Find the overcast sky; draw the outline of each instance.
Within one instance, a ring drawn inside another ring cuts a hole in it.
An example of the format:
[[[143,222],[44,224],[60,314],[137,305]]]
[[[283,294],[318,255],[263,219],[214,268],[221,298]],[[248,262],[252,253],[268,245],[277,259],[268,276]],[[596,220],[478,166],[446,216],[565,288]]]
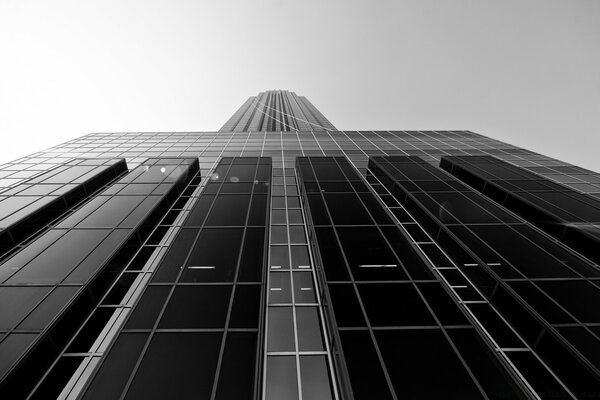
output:
[[[350,130],[467,129],[595,170],[600,172],[600,0],[406,1],[297,0],[125,1],[0,0],[0,164],[91,132],[136,131],[186,131],[217,130],[247,97],[268,89],[289,89],[309,98],[337,128]]]

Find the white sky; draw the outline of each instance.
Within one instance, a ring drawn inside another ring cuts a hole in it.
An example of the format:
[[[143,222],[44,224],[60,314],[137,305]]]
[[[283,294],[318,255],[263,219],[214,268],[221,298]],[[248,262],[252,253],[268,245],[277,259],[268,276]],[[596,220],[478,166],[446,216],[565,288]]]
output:
[[[247,97],[268,89],[289,89],[308,97],[337,128],[365,130],[396,129],[467,129],[595,170],[600,172],[600,1],[555,0],[451,1],[260,0],[162,1],[89,0],[61,1],[0,0],[0,164],[91,132],[136,131],[188,131],[217,130]]]

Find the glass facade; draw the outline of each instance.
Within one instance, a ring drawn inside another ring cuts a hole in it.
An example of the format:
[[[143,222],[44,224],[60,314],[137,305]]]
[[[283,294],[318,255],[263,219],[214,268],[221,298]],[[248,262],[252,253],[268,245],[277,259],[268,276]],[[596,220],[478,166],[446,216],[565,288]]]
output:
[[[600,207],[600,174],[468,131],[337,131],[306,98],[284,91],[269,91],[248,99],[219,132],[94,133],[0,166],[0,398],[127,399],[166,398],[236,399],[565,398],[600,398],[600,322],[595,301],[600,292],[600,276],[597,226]]]

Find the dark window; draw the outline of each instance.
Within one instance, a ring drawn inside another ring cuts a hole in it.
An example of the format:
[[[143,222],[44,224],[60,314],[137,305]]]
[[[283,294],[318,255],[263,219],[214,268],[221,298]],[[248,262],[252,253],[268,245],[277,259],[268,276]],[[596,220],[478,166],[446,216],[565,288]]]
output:
[[[500,364],[498,360],[492,353],[488,347],[474,329],[449,329],[447,332],[473,374],[489,398],[493,399],[512,398],[510,399],[524,398],[523,394],[517,389],[515,384],[509,376],[507,371]]]
[[[12,333],[5,338],[0,344],[0,379],[4,376],[8,369],[12,367],[14,363],[31,343],[37,338],[38,334]]]
[[[114,345],[106,356],[104,361],[83,398],[86,400],[101,400],[120,397],[122,392],[137,361],[142,349],[146,342],[148,335],[139,333],[121,333],[117,339]]]
[[[414,330],[380,331],[375,333],[378,342],[393,385],[398,398],[454,398],[458,399],[481,398],[479,390],[456,354],[440,330],[436,329]]]
[[[156,333],[152,340],[127,393],[126,399],[156,399],[179,398],[209,398],[211,393],[218,359],[222,333],[185,333]]]
[[[164,329],[183,329],[206,328],[224,328],[229,305],[231,291],[231,287],[227,286],[212,286],[202,285],[200,286],[178,286],[175,290],[167,306],[159,324],[159,328]]]
[[[356,195],[350,193],[346,194],[324,194],[327,205],[332,217],[333,223],[337,225],[369,225],[373,224],[372,220],[364,207]]]
[[[341,281],[346,280],[349,278],[344,260],[333,229],[329,228],[315,228],[319,251],[323,263],[323,267],[328,281]]]
[[[485,329],[492,337],[500,347],[507,348],[518,348],[523,347],[523,343],[512,331],[509,327],[508,324],[501,319],[496,312],[494,312],[488,304],[474,303],[476,304],[468,304],[468,307],[473,313],[477,319]]]
[[[172,287],[166,286],[148,286],[140,300],[135,306],[129,319],[125,327],[127,329],[152,329],[170,291]]]
[[[55,284],[61,282],[108,234],[111,231],[107,229],[98,229],[94,230],[71,230],[43,252],[26,266],[10,278],[7,282],[16,284],[25,283],[46,283]]]
[[[231,229],[203,229],[201,232],[197,242],[192,251],[182,278],[183,282],[232,282],[235,275],[238,257],[240,251],[243,229]]]
[[[258,327],[258,323],[260,308],[261,285],[236,285],[233,306],[229,323],[229,327],[234,328],[250,328],[254,329]]]
[[[379,231],[375,228],[368,227],[362,228],[355,227],[353,228],[339,228],[337,231],[345,254],[355,279],[358,280],[385,280],[394,279],[401,280],[407,278],[400,265]]]
[[[571,397],[548,371],[532,353],[528,352],[508,352],[508,357],[515,366],[526,378],[528,382],[538,394],[542,398],[569,398]]]
[[[388,385],[372,341],[368,331],[342,331],[340,334],[343,347],[344,355],[349,374],[355,400],[379,399],[383,400],[393,398]],[[407,376],[411,376],[415,372],[411,371],[401,378],[405,382]],[[397,346],[392,352],[397,353]],[[423,376],[429,376],[427,371]]]
[[[153,278],[153,282],[175,282],[176,279],[184,264],[188,254],[192,246],[198,232],[198,229],[182,229],[178,234],[171,245],[166,255],[159,266]]]
[[[231,182],[250,181],[254,181],[256,169],[256,167],[252,165],[232,165],[227,174],[225,180]]]
[[[329,225],[331,224],[321,195],[307,195],[308,203],[311,217],[314,225]]]
[[[238,281],[245,282],[258,282],[262,281],[263,267],[265,263],[263,256],[265,244],[265,232],[263,228],[247,228],[240,263],[238,277]]]
[[[257,340],[256,333],[250,332],[229,332],[226,339],[224,352],[217,385],[216,398],[226,400],[233,399],[254,399],[254,387],[255,377],[253,372],[255,369],[256,348]]]
[[[536,283],[540,288],[572,314],[581,321],[585,323],[596,323],[600,322],[600,309],[590,305],[599,303],[600,295],[600,289],[596,286],[584,281],[547,281]]]
[[[0,329],[10,330],[24,318],[42,299],[45,296],[51,291],[52,287],[0,287]]]
[[[117,196],[112,197],[79,223],[77,226],[90,228],[93,227],[112,227],[116,226],[140,204],[144,200],[144,196]]]
[[[267,196],[263,195],[258,195],[254,194],[252,198],[252,202],[248,219],[248,225],[259,225],[263,226],[266,224],[267,202]]]
[[[59,312],[62,308],[70,302],[70,301],[80,289],[79,287],[67,286],[55,288],[50,295],[43,300],[36,308],[34,311],[29,314],[19,326],[19,329],[30,329],[39,330],[44,329],[47,325]],[[1,302],[0,304],[5,304],[7,303]]]
[[[411,283],[401,283],[399,284],[363,284],[359,285],[359,292],[366,310],[367,316],[371,324],[375,326],[417,326],[436,325],[436,324],[425,304],[420,297]]]
[[[339,167],[335,164],[318,164],[313,166],[316,176],[317,180],[333,180],[342,181],[346,180],[346,179]]]
[[[329,284],[328,286],[337,324],[340,327],[357,327],[366,325],[360,305],[353,285],[349,284]]]
[[[439,283],[430,282],[432,283],[421,283],[417,285],[419,289],[436,316],[443,325],[465,325],[470,324],[455,302]]]
[[[533,278],[568,277],[575,276],[574,272],[567,268],[558,260],[552,257],[547,253],[530,242],[522,236],[506,226],[488,226],[484,227],[474,226],[471,228],[475,234],[485,241],[491,247],[505,258],[518,270],[528,277]]]
[[[185,222],[185,226],[202,226],[203,223],[215,197],[216,196],[202,195],[197,201],[194,206]]]
[[[206,221],[206,226],[243,226],[246,222],[246,217],[249,205],[250,195],[243,195],[219,195],[213,205],[209,215]]]

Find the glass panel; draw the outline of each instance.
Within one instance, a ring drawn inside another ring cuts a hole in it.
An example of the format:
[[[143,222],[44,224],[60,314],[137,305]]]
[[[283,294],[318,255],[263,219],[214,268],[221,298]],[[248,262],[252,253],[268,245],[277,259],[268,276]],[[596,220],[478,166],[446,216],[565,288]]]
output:
[[[292,266],[294,268],[309,268],[310,264],[309,255],[307,246],[291,246],[290,249],[291,250]]]
[[[269,307],[268,314],[268,323],[267,332],[269,332],[268,338],[267,351],[274,352],[295,351],[294,324],[292,311],[292,307]]]
[[[167,253],[158,267],[156,272],[152,280],[154,282],[174,282],[179,274],[182,268],[190,250],[198,233],[198,229],[181,229],[171,245]]]
[[[159,324],[159,328],[164,329],[190,329],[213,328],[224,328],[229,305],[231,291],[231,287],[227,286],[177,286],[167,306]]]
[[[393,398],[384,374],[382,366],[379,361],[376,351],[368,331],[342,331],[340,334],[346,363],[355,400],[380,399],[391,399]],[[405,375],[412,377],[412,373]]]
[[[290,242],[291,243],[306,243],[306,239],[304,231],[304,227],[300,226],[289,226]]]
[[[65,305],[67,305],[70,301],[80,289],[79,287],[74,287],[64,286],[55,288],[50,295],[43,300],[36,308],[33,312],[32,311],[19,326],[19,329],[29,329],[40,330],[46,327]]]
[[[289,261],[288,246],[271,246],[270,257],[270,263],[271,267],[277,267],[283,269],[289,269],[290,263],[289,265]]]
[[[238,281],[245,282],[258,282],[262,281],[262,277],[265,261],[263,258],[265,243],[265,232],[263,228],[247,228],[240,264],[238,276]]]
[[[341,281],[348,280],[349,276],[346,268],[346,264],[341,253],[334,231],[330,228],[317,228],[315,229],[318,242],[319,252],[322,262],[324,271],[328,281]]]
[[[294,298],[296,303],[315,303],[316,299],[315,292],[312,279],[312,272],[305,272],[295,271],[293,275],[294,289]]]
[[[357,196],[352,193],[346,194],[325,194],[324,196],[334,224],[339,225],[370,225],[374,223]]]
[[[246,224],[246,218],[250,199],[250,195],[219,195],[213,205],[206,222],[206,226],[242,226]]]
[[[12,330],[42,299],[45,296],[51,291],[52,287],[0,287],[0,329]]]
[[[271,272],[270,277],[269,300],[269,304],[288,304],[292,303],[292,296],[291,287],[290,276],[289,272]]]
[[[335,314],[336,322],[339,327],[353,327],[366,326],[362,311],[353,285],[349,284],[329,284],[329,291],[331,295],[331,299]]]
[[[267,356],[266,381],[266,400],[279,400],[283,399],[290,400],[298,399],[298,387],[296,363],[296,358],[293,356]]]
[[[149,286],[144,293],[140,300],[135,306],[129,319],[125,327],[127,329],[152,329],[156,322],[158,316],[163,307],[168,294],[170,293],[171,288],[167,286]]]
[[[14,333],[7,336],[0,344],[0,379],[4,377],[4,376],[13,365],[13,364],[33,341],[39,335],[35,334]]]
[[[287,233],[287,227],[285,226],[272,226],[271,229],[271,243],[276,244],[285,244],[288,242]]]
[[[329,384],[327,360],[325,356],[300,356],[300,365],[302,388],[302,400],[325,400],[332,399],[333,397],[331,388]]]
[[[355,279],[358,280],[398,280],[407,279],[407,277],[400,267],[399,263],[382,236],[376,228],[367,227],[361,228],[356,227],[352,228],[341,228],[337,229],[339,237],[347,259]]]
[[[145,399],[154,398],[158,399],[177,398],[210,398],[219,354],[222,334],[211,332],[198,333],[186,332],[179,333],[156,333],[151,342],[127,393],[125,399]]]
[[[233,306],[229,323],[229,328],[250,328],[254,329],[258,327],[258,323],[260,308],[261,285],[237,285],[235,289],[234,300]]]
[[[296,317],[298,333],[298,341],[299,351],[323,351],[324,347],[321,332],[319,315],[316,307],[296,307]]]
[[[184,282],[232,282],[235,275],[239,252],[240,251],[243,229],[203,229],[200,234],[197,242],[192,251],[182,278]]]
[[[389,284],[383,284],[364,284],[358,285],[359,292],[368,317],[371,324],[375,326],[432,326],[436,324],[425,304],[421,299],[414,287],[411,283]]]
[[[55,284],[61,282],[83,259],[87,257],[92,249],[97,245],[110,233],[110,229],[97,229],[95,230],[74,230],[70,231],[61,238],[9,279],[7,282],[12,284],[35,283],[46,283]]]
[[[215,399],[221,399],[225,400],[234,399],[246,399],[250,400],[254,398],[254,391],[255,377],[253,372],[256,367],[256,353],[257,337],[256,333],[250,332],[228,332],[222,362],[220,369]]]
[[[418,330],[377,331],[375,335],[380,346],[384,360],[396,393],[399,398],[480,398],[481,394],[477,387],[458,357],[440,330],[436,329]],[[406,379],[409,375],[410,379]]]
[[[435,283],[426,283],[418,284],[418,287],[425,299],[437,317],[443,325],[468,325],[470,324],[455,302],[439,283]]]

